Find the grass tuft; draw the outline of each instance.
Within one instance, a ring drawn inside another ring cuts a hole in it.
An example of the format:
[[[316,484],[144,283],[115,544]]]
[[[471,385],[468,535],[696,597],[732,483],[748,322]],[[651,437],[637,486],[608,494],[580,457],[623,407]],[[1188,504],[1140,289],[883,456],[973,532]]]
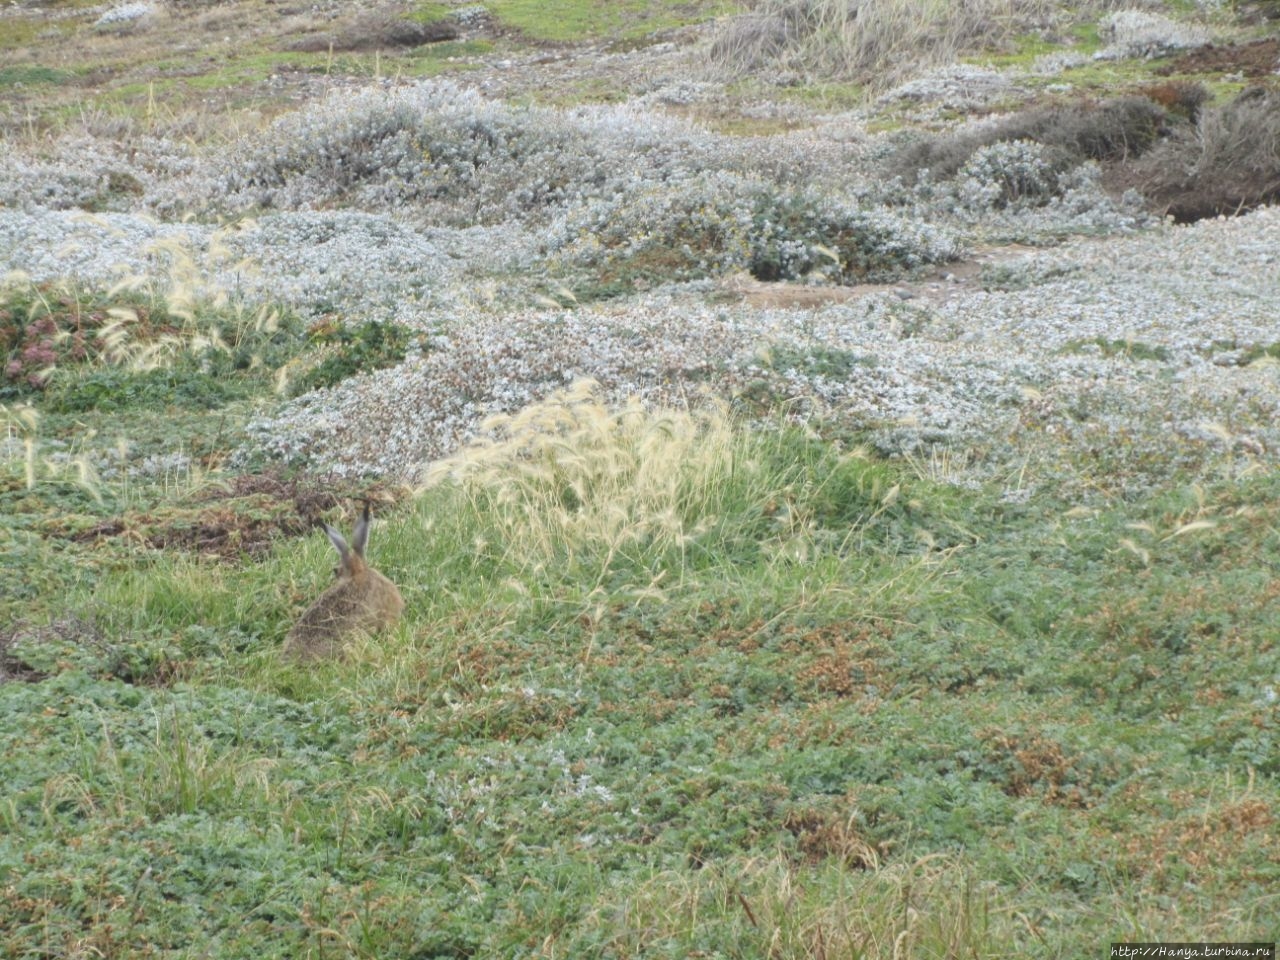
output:
[[[740,426],[724,404],[709,397],[686,408],[651,409],[636,399],[613,411],[601,401],[597,384],[585,380],[511,416],[494,417],[484,426],[490,435],[427,469],[424,488],[449,487],[462,501],[459,508],[477,524],[475,547],[506,575],[530,586],[545,581],[576,584],[589,596],[610,593],[623,583],[639,594],[662,596],[662,591],[710,569],[727,571],[739,563],[806,563],[843,558],[882,534],[870,532],[900,511],[901,487],[882,469],[856,454],[840,454],[789,429],[759,433]]]
[[[871,91],[883,91],[929,68],[955,63],[964,54],[1006,48],[1026,29],[1051,22],[1058,5],[1040,0],[980,0],[961,4],[935,0],[922,3],[905,0],[867,0],[858,4],[838,0],[758,0],[751,12],[727,21],[709,50],[712,60],[730,74],[740,75],[780,69],[807,80],[840,78],[857,80]]]

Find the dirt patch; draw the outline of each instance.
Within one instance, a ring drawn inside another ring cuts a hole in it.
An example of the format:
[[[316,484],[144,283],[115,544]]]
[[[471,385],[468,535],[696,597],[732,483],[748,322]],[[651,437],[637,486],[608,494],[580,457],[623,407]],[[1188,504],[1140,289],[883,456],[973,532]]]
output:
[[[1241,74],[1248,79],[1259,79],[1274,75],[1280,70],[1280,38],[1270,38],[1242,44],[1210,45],[1188,52],[1156,70],[1157,74],[1164,76],[1179,74],[1220,73]]]
[[[457,39],[461,34],[455,22],[443,20],[425,23],[393,16],[383,12],[374,12],[359,16],[331,31],[304,37],[288,45],[286,49],[301,52],[324,52],[328,50],[340,52],[368,52],[401,48],[412,48],[432,43]]]
[[[303,536],[326,516],[348,501],[369,500],[391,505],[401,498],[400,492],[384,485],[353,490],[338,488],[312,478],[287,478],[279,474],[241,475],[195,494],[187,504],[150,512],[135,511],[104,521],[75,534],[72,539],[81,542],[96,542],[109,539],[131,540],[154,549],[176,549],[230,561],[247,557],[255,559],[265,555],[280,538]]]

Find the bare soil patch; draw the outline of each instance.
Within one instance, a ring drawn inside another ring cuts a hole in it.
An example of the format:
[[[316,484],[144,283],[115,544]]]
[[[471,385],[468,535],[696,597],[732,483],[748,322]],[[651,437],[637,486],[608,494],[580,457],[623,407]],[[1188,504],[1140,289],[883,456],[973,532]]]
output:
[[[348,52],[359,51],[366,52],[399,48],[407,49],[433,43],[457,39],[461,35],[458,26],[451,21],[417,22],[383,12],[375,12],[360,15],[328,31],[307,36],[287,45],[287,49],[304,52],[323,52],[327,50]]]
[[[130,539],[154,549],[178,549],[229,561],[263,557],[280,538],[303,536],[344,502],[355,500],[394,502],[400,495],[385,486],[356,490],[331,486],[314,478],[287,477],[270,473],[237,476],[197,493],[189,504],[151,512],[131,512],[104,521],[75,534],[73,539],[87,543],[119,538]]]
[[[1241,44],[1208,45],[1182,55],[1155,71],[1158,75],[1167,76],[1179,74],[1189,74],[1238,73],[1249,79],[1260,79],[1275,75],[1280,68],[1280,38],[1270,38]]]

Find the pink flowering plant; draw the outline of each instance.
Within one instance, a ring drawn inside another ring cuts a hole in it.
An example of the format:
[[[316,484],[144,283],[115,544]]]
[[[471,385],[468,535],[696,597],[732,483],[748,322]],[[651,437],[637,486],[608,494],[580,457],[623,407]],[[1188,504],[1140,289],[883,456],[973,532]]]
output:
[[[101,335],[111,326],[121,322],[102,299],[62,285],[45,283],[11,286],[0,294],[0,396],[12,396],[47,390],[58,369],[97,362],[119,362],[119,349]],[[130,303],[129,337],[134,341],[154,339],[175,329],[165,311],[142,303]]]

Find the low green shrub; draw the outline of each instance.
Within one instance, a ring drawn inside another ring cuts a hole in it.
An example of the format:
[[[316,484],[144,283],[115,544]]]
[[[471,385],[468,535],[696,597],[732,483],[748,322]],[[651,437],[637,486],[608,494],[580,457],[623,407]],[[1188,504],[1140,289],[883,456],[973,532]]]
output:
[[[196,409],[218,409],[230,402],[249,395],[244,386],[212,372],[196,369],[189,363],[180,368],[165,367],[136,371],[114,367],[99,367],[58,377],[46,391],[42,407],[52,413],[112,412],[134,407],[162,409],[172,406]]]
[[[308,336],[308,344],[321,358],[290,383],[289,390],[291,396],[334,385],[353,375],[396,365],[404,360],[414,338],[411,328],[389,321],[367,321],[352,325],[329,321],[311,327]]]
[[[0,68],[0,87],[15,86],[26,86],[43,83],[56,84],[63,83],[73,76],[67,71],[48,67],[33,65],[18,65]]]

